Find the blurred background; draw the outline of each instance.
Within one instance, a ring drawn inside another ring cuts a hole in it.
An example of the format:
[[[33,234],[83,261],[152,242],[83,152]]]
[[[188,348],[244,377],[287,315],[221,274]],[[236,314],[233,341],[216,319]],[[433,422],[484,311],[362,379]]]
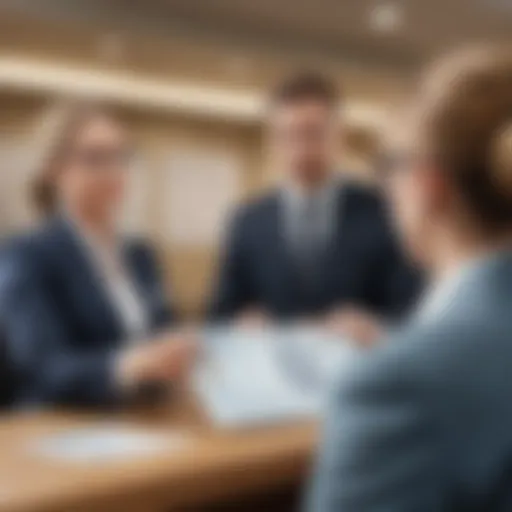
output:
[[[273,179],[264,154],[265,91],[285,74],[304,67],[322,71],[338,79],[344,93],[346,129],[340,144],[340,167],[370,183],[375,180],[374,160],[377,142],[393,105],[404,96],[419,67],[434,56],[462,42],[490,39],[508,39],[512,33],[512,5],[509,0],[260,0],[256,2],[232,0],[0,0],[0,230],[5,236],[34,221],[27,197],[31,158],[30,139],[45,105],[63,95],[91,94],[118,105],[133,135],[138,155],[125,221],[129,229],[152,238],[160,250],[166,274],[173,277],[173,295],[177,308],[190,316],[199,313],[215,263],[225,215],[233,203],[266,187]]]

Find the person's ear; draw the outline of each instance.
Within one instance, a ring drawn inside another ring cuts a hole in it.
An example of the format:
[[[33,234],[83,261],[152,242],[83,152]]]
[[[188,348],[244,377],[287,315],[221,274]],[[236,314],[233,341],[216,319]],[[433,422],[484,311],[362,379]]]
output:
[[[446,209],[450,201],[452,187],[444,174],[436,166],[430,165],[426,165],[420,174],[422,181],[422,183],[418,185],[424,187],[426,193],[431,207],[437,211],[442,211]]]

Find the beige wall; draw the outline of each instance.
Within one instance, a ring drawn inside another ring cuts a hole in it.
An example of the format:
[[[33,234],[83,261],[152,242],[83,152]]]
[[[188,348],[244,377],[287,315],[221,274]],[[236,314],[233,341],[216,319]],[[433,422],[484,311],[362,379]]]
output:
[[[219,246],[195,247],[171,246],[165,239],[166,213],[169,199],[165,195],[165,163],[173,151],[221,151],[233,155],[240,164],[240,199],[258,190],[264,184],[260,156],[260,133],[255,127],[234,126],[227,124],[165,117],[159,118],[142,114],[129,116],[128,122],[133,129],[150,164],[148,172],[152,173],[151,183],[152,187],[150,206],[151,210],[150,215],[151,235],[161,249],[168,275],[172,277],[173,293],[181,310],[188,314],[199,311],[210,288],[210,282]],[[197,204],[197,208],[201,208],[201,204]],[[189,199],[194,202],[194,196]]]

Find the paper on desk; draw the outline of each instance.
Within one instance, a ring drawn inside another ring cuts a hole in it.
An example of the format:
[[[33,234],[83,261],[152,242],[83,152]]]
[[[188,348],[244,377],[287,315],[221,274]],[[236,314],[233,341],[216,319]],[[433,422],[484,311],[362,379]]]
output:
[[[39,438],[28,446],[31,452],[43,457],[60,461],[81,463],[113,461],[122,459],[166,453],[179,450],[187,444],[187,437],[180,433],[171,433],[159,434],[123,424],[104,424],[98,426],[70,429],[60,433]]]
[[[224,426],[235,427],[266,423],[275,423],[294,419],[315,417],[322,413],[331,379],[344,358],[345,350],[339,343],[322,346],[316,333],[300,330],[300,335],[292,330],[270,329],[261,331],[224,330],[209,334],[205,360],[198,367],[194,377],[195,389],[208,413],[215,423]]]
[[[282,331],[281,356],[283,363],[294,375],[297,382],[306,381],[304,383],[313,387],[327,399],[331,388],[334,382],[353,365],[356,359],[361,356],[361,352],[355,344],[336,335],[328,334],[315,328],[300,327]]]

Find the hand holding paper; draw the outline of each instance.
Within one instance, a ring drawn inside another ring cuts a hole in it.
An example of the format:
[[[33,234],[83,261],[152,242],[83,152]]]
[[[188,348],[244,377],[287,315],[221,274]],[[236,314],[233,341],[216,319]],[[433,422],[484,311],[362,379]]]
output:
[[[197,343],[191,334],[167,334],[155,342],[131,347],[121,354],[117,361],[116,376],[121,385],[125,388],[132,388],[141,384],[152,383],[165,383],[171,381],[179,381],[189,374],[197,353]]]
[[[349,339],[365,347],[369,347],[376,343],[383,334],[384,329],[383,326],[377,317],[368,312],[355,307],[346,307],[333,310],[326,318],[324,325],[330,332],[343,336],[345,339]]]
[[[341,340],[326,336],[324,331],[303,328],[295,329],[282,328],[251,330],[239,328],[205,332],[205,356],[199,363],[194,373],[194,387],[208,413],[217,424],[228,426],[240,426],[315,417],[321,414],[332,379],[342,369],[342,365],[355,350]]]

